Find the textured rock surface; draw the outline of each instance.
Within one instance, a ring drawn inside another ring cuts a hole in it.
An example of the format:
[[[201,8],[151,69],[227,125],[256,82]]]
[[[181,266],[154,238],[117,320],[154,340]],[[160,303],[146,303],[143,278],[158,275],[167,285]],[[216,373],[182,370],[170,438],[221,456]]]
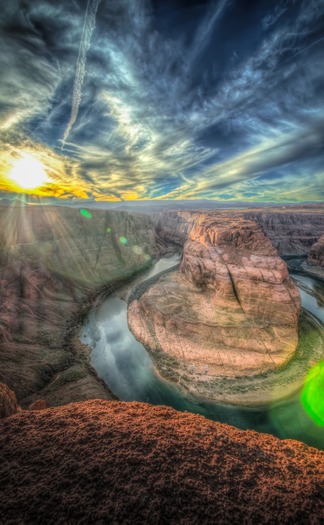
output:
[[[18,411],[18,405],[15,393],[9,389],[7,385],[3,383],[0,383],[0,419],[8,417],[14,414]]]
[[[310,250],[310,252],[307,260],[308,264],[315,265],[320,267],[324,269],[324,234],[323,234],[316,243],[313,244]]]
[[[269,435],[239,430],[192,414],[176,412],[172,409],[136,403],[90,401],[37,412],[23,412],[0,422],[0,447],[2,454],[0,465],[0,513],[3,523],[16,525],[24,523],[41,524],[89,523],[142,524],[167,523],[171,525],[223,523],[223,524],[306,523],[319,524],[324,513],[322,488],[324,461],[324,453],[295,441],[282,441]]]
[[[26,407],[40,397],[52,405],[92,398],[111,398],[111,394],[102,381],[98,379],[88,365],[88,349],[72,338],[73,330],[100,289],[114,286],[115,281],[125,278],[148,264],[156,249],[153,225],[149,217],[137,214],[129,215],[124,212],[93,211],[91,217],[83,216],[78,209],[48,206],[0,207],[0,380],[6,383],[16,392],[19,402]]]
[[[214,398],[215,384],[220,376],[247,376],[261,373],[278,368],[288,362],[294,354],[298,340],[297,330],[300,307],[299,292],[289,277],[286,265],[278,256],[276,251],[257,224],[241,217],[230,219],[227,214],[193,214],[194,223],[189,226],[189,237],[184,246],[180,271],[166,274],[139,296],[134,295],[128,310],[128,322],[134,334],[149,350],[160,373],[196,394],[220,401],[219,394]]]
[[[35,410],[42,410],[47,408],[47,405],[45,401],[41,399],[39,399],[30,404],[30,405],[28,409],[32,411]]]

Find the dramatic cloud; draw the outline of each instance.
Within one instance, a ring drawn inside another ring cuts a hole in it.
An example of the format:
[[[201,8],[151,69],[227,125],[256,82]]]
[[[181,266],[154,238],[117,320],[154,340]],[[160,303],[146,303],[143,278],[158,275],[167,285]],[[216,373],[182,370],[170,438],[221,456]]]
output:
[[[43,0],[16,0],[7,4],[0,15],[1,67],[3,79],[0,88],[0,126],[2,130],[1,191],[14,191],[7,176],[12,162],[24,151],[33,152],[47,168],[52,183],[42,189],[43,194],[67,198],[72,196],[97,199],[203,199],[263,201],[321,200],[324,179],[324,0],[295,0],[242,2],[238,0],[132,0],[75,0],[70,2]]]

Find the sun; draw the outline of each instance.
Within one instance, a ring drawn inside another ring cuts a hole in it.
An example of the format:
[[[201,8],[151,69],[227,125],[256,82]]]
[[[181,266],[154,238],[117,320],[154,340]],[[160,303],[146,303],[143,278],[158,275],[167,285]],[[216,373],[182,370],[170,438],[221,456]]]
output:
[[[23,189],[33,189],[40,186],[44,185],[48,180],[47,174],[45,170],[45,166],[39,161],[35,158],[29,155],[25,155],[24,157],[14,162],[12,169],[9,174],[10,179],[11,179]]]

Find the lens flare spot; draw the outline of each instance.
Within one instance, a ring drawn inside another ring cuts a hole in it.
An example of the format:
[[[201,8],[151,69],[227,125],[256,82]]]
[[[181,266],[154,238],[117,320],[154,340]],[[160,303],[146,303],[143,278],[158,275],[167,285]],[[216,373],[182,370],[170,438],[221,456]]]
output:
[[[306,377],[304,386],[301,395],[301,402],[305,411],[314,422],[320,426],[324,426],[324,361],[322,361],[310,370]]]
[[[127,245],[128,243],[128,241],[126,237],[122,236],[120,236],[119,239],[120,243],[124,245]]]
[[[136,245],[134,245],[132,249],[135,254],[137,255],[141,255],[143,254],[143,250],[140,246]]]
[[[92,214],[88,211],[84,209],[81,209],[80,212],[81,215],[89,219],[93,218],[92,217]]]

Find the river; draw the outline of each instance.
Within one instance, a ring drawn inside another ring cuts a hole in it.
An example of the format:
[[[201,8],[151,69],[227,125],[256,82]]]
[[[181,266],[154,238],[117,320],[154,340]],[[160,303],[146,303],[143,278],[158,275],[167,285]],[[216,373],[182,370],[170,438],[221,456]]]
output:
[[[183,393],[177,386],[164,380],[156,374],[150,358],[144,347],[134,337],[127,324],[127,304],[118,291],[111,295],[92,310],[80,333],[80,340],[92,347],[91,363],[99,375],[120,400],[129,401],[135,400],[149,403],[166,405],[182,411],[188,411],[201,414],[210,419],[230,424],[243,429],[251,429],[272,434],[282,438],[293,438],[319,448],[324,448],[324,429],[315,424],[304,411],[298,393],[282,402],[260,408],[247,408],[201,401]],[[300,290],[303,307],[319,320],[324,320],[324,308],[318,300],[318,295],[324,296],[324,285],[319,280],[295,273],[290,273]],[[135,279],[132,287],[169,268],[178,264],[179,256],[159,260],[150,270]]]

